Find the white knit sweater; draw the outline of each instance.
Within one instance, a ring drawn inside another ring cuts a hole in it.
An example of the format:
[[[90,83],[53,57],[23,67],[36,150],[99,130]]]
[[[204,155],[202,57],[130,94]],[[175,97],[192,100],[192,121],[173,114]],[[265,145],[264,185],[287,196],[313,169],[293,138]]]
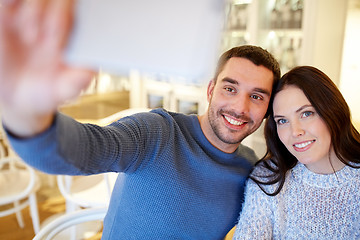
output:
[[[303,164],[299,163],[293,169],[288,172],[285,183],[280,193],[275,196],[268,196],[260,189],[258,185],[251,180],[248,181],[245,196],[245,200],[233,240],[234,239],[314,239],[319,240],[324,239],[329,240],[341,239],[345,240],[360,239],[360,169],[353,168],[346,166],[335,174],[321,175],[310,172]],[[273,189],[275,186],[267,186],[267,189]]]

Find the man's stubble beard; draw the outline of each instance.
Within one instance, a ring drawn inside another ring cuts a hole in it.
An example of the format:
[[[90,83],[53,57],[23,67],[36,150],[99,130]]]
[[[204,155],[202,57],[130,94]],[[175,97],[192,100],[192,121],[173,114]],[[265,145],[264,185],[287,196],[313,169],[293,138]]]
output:
[[[209,122],[209,123],[214,133],[218,139],[227,144],[240,144],[247,136],[251,134],[251,133],[246,132],[246,133],[240,136],[236,139],[229,138],[224,135],[226,135],[225,133],[221,133],[221,127],[220,127],[222,123],[221,122],[223,119],[222,115],[219,113],[221,112],[220,110],[215,112],[215,110],[211,107],[211,103],[209,106],[208,116]],[[235,130],[228,129],[229,133],[230,136],[231,132],[235,133],[239,131]]]

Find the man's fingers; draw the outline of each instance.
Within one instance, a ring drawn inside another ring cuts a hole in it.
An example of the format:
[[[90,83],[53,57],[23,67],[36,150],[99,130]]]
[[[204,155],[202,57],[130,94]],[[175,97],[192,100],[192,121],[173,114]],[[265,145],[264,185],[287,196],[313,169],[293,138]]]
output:
[[[69,100],[76,98],[80,95],[81,91],[85,89],[89,85],[95,74],[94,72],[86,69],[74,68],[69,68],[64,70],[61,75],[56,84],[56,90],[57,94],[58,104],[61,104]]]
[[[21,38],[22,42],[29,46],[33,45],[37,43],[41,37],[41,31],[43,23],[43,18],[47,3],[50,0],[25,0],[22,5],[19,11],[17,21],[18,26],[17,27],[19,31],[19,37]]]
[[[65,45],[71,28],[74,2],[73,0],[23,0],[19,2],[18,0],[13,0],[17,4],[5,4],[8,5],[17,5],[17,12],[15,17],[16,23],[16,28],[18,32],[18,37],[25,45],[29,46],[41,44],[51,55],[52,51],[57,51]]]
[[[55,48],[62,49],[66,44],[71,30],[73,19],[74,4],[74,0],[51,0],[48,5],[48,8],[44,20],[45,25],[44,26],[44,44],[50,48],[50,49]]]
[[[13,54],[9,58],[9,53],[14,49],[14,40],[18,40],[17,30],[15,26],[16,18],[18,9],[21,4],[21,1],[7,1],[1,0],[0,15],[0,85],[4,88],[3,82],[8,76],[4,73],[8,70],[8,66],[12,60]],[[4,90],[0,90],[0,95],[2,91]]]
[[[0,0],[0,7],[10,7],[14,5],[22,2],[24,0]]]

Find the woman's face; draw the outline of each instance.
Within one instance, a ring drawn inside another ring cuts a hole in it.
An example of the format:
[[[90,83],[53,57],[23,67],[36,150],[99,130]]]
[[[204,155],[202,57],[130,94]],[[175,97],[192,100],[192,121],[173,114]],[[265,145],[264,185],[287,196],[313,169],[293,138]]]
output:
[[[275,97],[273,105],[274,114],[274,118],[277,128],[277,132],[280,139],[290,153],[294,155],[299,161],[307,166],[307,168],[316,173],[329,173],[334,172],[329,161],[329,154],[331,155],[332,163],[336,169],[341,162],[336,158],[332,148],[331,147],[331,135],[325,123],[316,111],[301,89],[295,86],[289,85],[279,92]],[[334,163],[333,159],[337,161]]]

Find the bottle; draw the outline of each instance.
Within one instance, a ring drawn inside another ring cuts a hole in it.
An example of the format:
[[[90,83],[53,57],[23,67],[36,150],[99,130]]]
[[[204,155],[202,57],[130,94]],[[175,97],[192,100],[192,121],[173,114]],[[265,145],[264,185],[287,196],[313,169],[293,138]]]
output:
[[[301,29],[302,25],[303,6],[303,0],[297,0],[295,9],[293,15],[293,27],[296,28]]]
[[[281,27],[284,28],[290,28],[291,21],[292,15],[291,9],[291,5],[289,0],[286,0],[285,3],[282,4],[280,9],[281,15]]]
[[[285,50],[283,55],[282,62],[284,69],[285,73],[286,72],[291,69],[297,65],[296,55],[294,47],[294,40],[295,39],[291,38],[288,46]]]
[[[295,50],[296,65],[297,63],[298,65],[301,58],[301,53],[302,43],[302,39],[301,36],[298,40],[297,38],[298,43],[297,41],[297,46]]]
[[[236,29],[237,25],[237,18],[235,5],[231,5],[231,7],[229,17],[229,29]]]
[[[281,19],[280,13],[278,9],[278,0],[276,0],[274,4],[273,8],[270,14],[270,27],[271,29],[275,29],[280,27],[280,23]]]
[[[275,48],[274,39],[273,38],[271,39],[270,40],[267,47],[267,51],[271,53],[273,56],[274,54]]]
[[[238,11],[239,29],[246,29],[247,19],[248,18],[247,13],[247,6],[246,4],[243,4],[239,5]]]
[[[278,41],[276,42],[278,43],[274,42],[273,55],[278,62],[280,66],[282,65],[283,51],[283,45],[282,47],[283,42],[283,38],[282,36],[278,36],[278,37],[274,39]]]

